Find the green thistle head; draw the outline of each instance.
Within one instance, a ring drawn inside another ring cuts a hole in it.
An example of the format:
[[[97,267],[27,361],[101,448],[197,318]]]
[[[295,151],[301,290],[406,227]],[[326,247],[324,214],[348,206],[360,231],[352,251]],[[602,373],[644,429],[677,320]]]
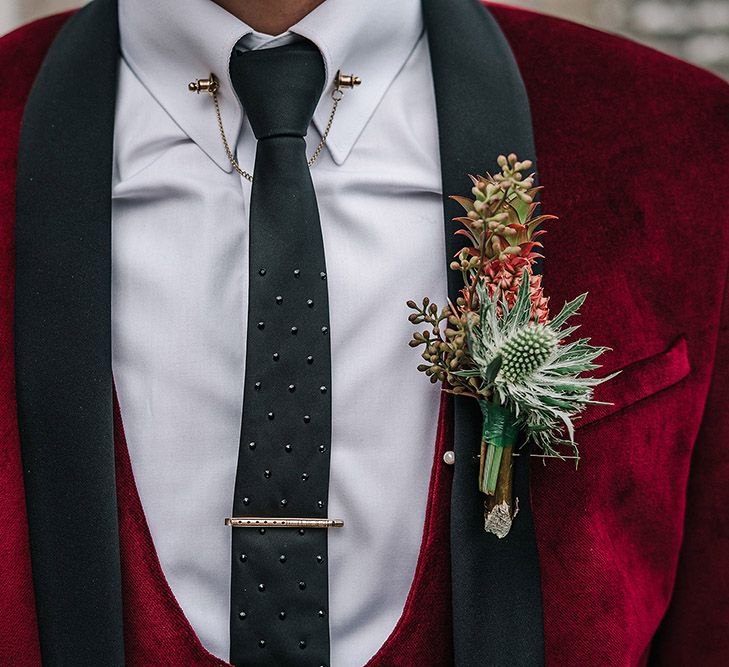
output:
[[[517,331],[504,342],[496,352],[502,359],[500,371],[502,376],[506,381],[516,383],[523,382],[536,371],[541,368],[554,352],[558,343],[558,339],[553,331],[545,325],[531,323],[525,328]]]
[[[614,376],[595,378],[584,375],[600,366],[593,361],[609,348],[591,346],[586,338],[566,342],[578,326],[566,326],[567,319],[577,314],[587,295],[582,295],[564,305],[560,313],[545,324],[537,324],[532,319],[528,269],[521,280],[515,303],[510,307],[504,295],[496,291],[492,296],[485,285],[476,286],[480,306],[478,317],[471,319],[467,329],[468,351],[476,368],[455,372],[460,376],[479,380],[479,394],[491,393],[493,402],[510,408],[518,424],[535,443],[548,453],[558,455],[556,446],[565,442],[575,447],[573,419],[593,401],[593,388]],[[562,433],[566,429],[569,439],[564,439]]]

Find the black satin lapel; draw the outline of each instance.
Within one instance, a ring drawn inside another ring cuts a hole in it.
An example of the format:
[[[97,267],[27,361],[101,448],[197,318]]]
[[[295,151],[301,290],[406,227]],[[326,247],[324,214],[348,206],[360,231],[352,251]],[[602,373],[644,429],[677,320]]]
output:
[[[456,666],[536,666],[544,663],[543,624],[539,561],[529,500],[528,455],[515,459],[515,492],[520,502],[520,512],[509,535],[501,540],[483,530],[483,502],[477,487],[478,455],[482,415],[474,399],[456,398],[454,407],[456,460],[452,493],[451,522],[454,645]],[[491,12],[474,0],[423,0],[434,78],[440,142],[448,263],[462,244],[453,233],[457,227],[452,218],[462,213],[458,204],[446,198],[451,194],[469,194],[470,182],[467,175],[499,171],[495,157],[514,152],[521,158],[536,160],[527,95],[514,56]],[[460,273],[448,270],[450,298],[454,300],[460,287]]]
[[[20,145],[17,184],[16,356],[18,412],[29,522],[32,563],[43,665],[124,665],[120,565],[114,461],[110,332],[111,222],[111,187],[114,117],[119,46],[116,0],[96,0],[69,19],[51,46],[32,89],[24,114]]]

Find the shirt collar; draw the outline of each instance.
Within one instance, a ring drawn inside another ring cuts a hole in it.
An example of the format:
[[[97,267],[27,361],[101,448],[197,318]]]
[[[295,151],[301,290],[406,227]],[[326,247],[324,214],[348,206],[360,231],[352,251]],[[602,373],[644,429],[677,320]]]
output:
[[[229,172],[232,168],[224,150],[209,95],[188,92],[188,83],[213,72],[222,83],[218,95],[224,125],[231,144],[236,145],[242,123],[242,109],[232,89],[228,68],[231,51],[241,38],[254,32],[249,26],[209,0],[119,0],[119,15],[122,55],[135,75],[184,132],[219,166]],[[343,163],[390,85],[407,60],[424,28],[420,0],[326,0],[291,28],[290,32],[310,40],[320,49],[324,60],[327,82],[313,119],[318,131],[323,132],[330,114],[334,75],[338,70],[361,77],[363,85],[343,95],[326,146],[336,164]]]

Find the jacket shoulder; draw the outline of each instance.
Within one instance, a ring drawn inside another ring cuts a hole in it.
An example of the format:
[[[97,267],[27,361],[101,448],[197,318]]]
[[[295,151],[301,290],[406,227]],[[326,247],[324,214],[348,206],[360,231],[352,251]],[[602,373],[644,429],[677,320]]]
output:
[[[0,38],[0,87],[3,91],[0,106],[1,111],[8,111],[24,105],[31,87],[50,45],[65,22],[73,12],[65,12],[40,19],[22,26]]]
[[[696,159],[722,164],[729,160],[729,85],[714,74],[626,38],[584,26],[562,19],[502,5],[485,3],[500,25],[514,53],[527,89],[538,143],[550,150],[560,144],[559,152],[571,150],[581,154],[588,145],[595,152],[632,154],[632,160],[648,158],[678,167],[687,160]]]

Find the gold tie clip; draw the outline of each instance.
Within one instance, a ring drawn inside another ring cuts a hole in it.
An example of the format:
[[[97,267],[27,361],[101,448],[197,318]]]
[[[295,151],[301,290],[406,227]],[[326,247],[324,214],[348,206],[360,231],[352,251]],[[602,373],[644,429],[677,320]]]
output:
[[[344,521],[339,519],[297,518],[265,517],[233,517],[225,519],[225,525],[235,528],[340,528],[344,526]]]

